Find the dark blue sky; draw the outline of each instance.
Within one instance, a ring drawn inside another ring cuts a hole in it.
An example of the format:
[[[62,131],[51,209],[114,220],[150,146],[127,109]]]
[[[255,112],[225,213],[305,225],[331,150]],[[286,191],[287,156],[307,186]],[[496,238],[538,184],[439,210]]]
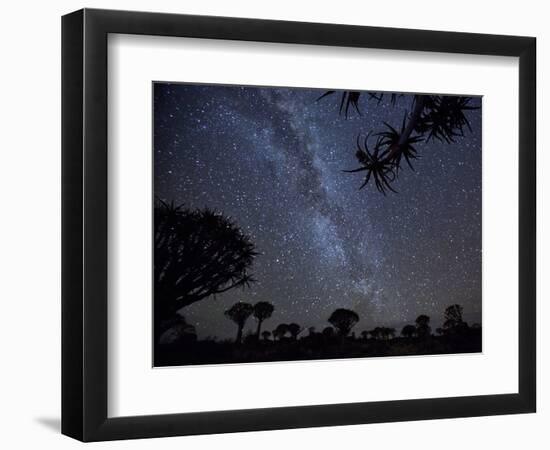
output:
[[[383,130],[384,120],[398,129],[413,96],[403,96],[394,107],[386,99],[379,104],[362,96],[359,104],[362,116],[352,112],[348,120],[339,114],[339,94],[316,101],[324,90],[310,89],[154,83],[154,136],[155,196],[192,208],[208,207],[229,216],[251,238],[259,252],[252,271],[257,281],[248,289],[234,289],[215,298],[204,299],[181,312],[196,326],[199,336],[233,337],[236,326],[222,314],[235,301],[269,301],[276,307],[272,318],[265,322],[264,329],[272,330],[279,323],[297,322],[304,327],[325,328],[330,312],[339,307],[351,308],[361,316],[354,332],[380,325],[399,328],[422,314],[431,315],[433,328],[441,325],[445,307],[456,302],[464,306],[465,319],[470,322],[481,321],[481,109],[467,112],[473,130],[452,144],[433,142],[416,145],[421,158],[414,163],[415,173],[404,166],[394,186],[400,193],[383,195],[371,184],[359,191],[363,175],[342,172],[359,166],[355,158],[357,134]],[[474,99],[473,104],[480,107],[482,99]],[[256,324],[250,319],[247,330]]]

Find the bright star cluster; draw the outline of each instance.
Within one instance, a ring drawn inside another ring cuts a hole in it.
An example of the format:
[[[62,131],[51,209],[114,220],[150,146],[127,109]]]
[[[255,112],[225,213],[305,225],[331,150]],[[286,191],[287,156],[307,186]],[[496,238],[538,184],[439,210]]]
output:
[[[378,326],[400,327],[424,313],[432,317],[432,329],[441,325],[445,307],[456,302],[464,306],[464,318],[471,323],[481,320],[481,109],[466,112],[472,129],[452,144],[436,142],[418,144],[419,159],[415,161],[414,172],[404,165],[394,186],[400,193],[383,196],[371,183],[359,191],[363,175],[342,172],[359,166],[355,158],[357,134],[383,130],[383,121],[398,129],[412,97],[403,96],[394,107],[387,101],[360,101],[361,116],[354,112],[347,118],[339,114],[339,94],[317,100],[325,91],[314,89],[154,83],[154,189],[157,197],[193,208],[211,208],[229,217],[252,239],[258,252],[252,271],[256,282],[246,289],[233,289],[215,298],[207,298],[181,311],[196,328],[199,337],[214,336],[225,338],[234,336],[234,325],[222,313],[235,302],[269,301],[276,307],[272,317],[265,322],[264,329],[272,330],[277,324],[295,322],[306,328],[313,326],[321,331],[334,308],[353,308],[360,316],[355,332]],[[475,98],[473,104],[481,107],[481,99]],[[251,319],[246,327],[251,330],[255,325]]]

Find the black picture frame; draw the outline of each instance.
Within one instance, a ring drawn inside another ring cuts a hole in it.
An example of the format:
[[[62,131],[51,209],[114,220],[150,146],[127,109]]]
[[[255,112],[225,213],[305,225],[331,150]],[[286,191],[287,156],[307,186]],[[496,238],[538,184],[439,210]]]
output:
[[[91,441],[356,424],[535,412],[536,406],[536,106],[536,38],[478,34],[232,18],[84,9],[62,17],[62,350],[62,433],[83,441]],[[201,38],[453,53],[519,57],[519,292],[519,393],[492,395],[288,407],[108,418],[107,413],[108,386],[107,377],[107,194],[107,37],[110,33]]]

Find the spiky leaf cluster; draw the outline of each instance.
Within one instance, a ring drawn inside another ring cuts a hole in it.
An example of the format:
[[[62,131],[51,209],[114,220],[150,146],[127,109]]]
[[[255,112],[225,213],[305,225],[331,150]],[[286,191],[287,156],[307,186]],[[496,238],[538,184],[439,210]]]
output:
[[[316,100],[318,101],[322,99],[338,92],[340,93],[340,98],[339,113],[347,119],[350,115],[351,111],[355,110],[358,115],[361,116],[361,111],[359,107],[359,100],[362,94],[366,94],[368,100],[373,100],[379,105],[385,97],[389,95],[390,97],[390,103],[393,107],[400,98],[404,97],[404,94],[387,94],[380,92],[373,92],[365,91],[367,92],[355,91],[344,91],[328,90]]]
[[[183,207],[157,200],[154,211],[154,253],[155,257],[154,266],[155,312],[159,317],[170,317],[179,309],[206,298],[240,286],[245,286],[254,281],[251,274],[251,266],[257,254],[253,242],[231,220],[220,214],[207,209],[197,210],[188,210]]]
[[[454,143],[456,137],[460,137],[464,136],[464,129],[466,128],[471,132],[471,127],[465,113],[466,111],[478,109],[470,105],[471,97],[457,96],[425,96],[425,102],[424,109],[415,127],[415,131],[425,136],[426,141],[435,140],[448,143]]]
[[[456,138],[463,136],[465,129],[472,130],[466,115],[467,111],[479,108],[471,105],[472,97],[458,96],[414,95],[410,106],[411,114],[406,112],[399,130],[387,122],[383,122],[385,129],[377,132],[369,131],[363,141],[361,132],[357,137],[355,155],[360,165],[357,169],[344,171],[350,173],[365,172],[364,180],[360,187],[362,190],[371,180],[378,191],[385,195],[387,191],[398,192],[393,186],[398,177],[402,162],[406,161],[409,168],[414,171],[413,161],[419,157],[416,145],[434,140],[449,144],[454,143]],[[362,94],[366,94],[367,100],[373,100],[379,105],[387,94],[374,92],[342,91],[339,110],[347,119],[352,108],[361,114],[359,103]],[[389,104],[394,106],[404,94],[391,94]],[[339,92],[332,90],[324,93],[318,100]],[[374,140],[372,151],[369,147],[369,139],[371,135]]]
[[[419,135],[412,136],[410,133],[407,137],[405,126],[406,128],[407,112],[404,116],[401,128],[399,131],[386,122],[383,123],[387,129],[377,134],[382,137],[382,143],[389,147],[390,151],[388,156],[395,168],[396,173],[399,171],[402,159],[405,159],[410,169],[414,171],[414,168],[411,161],[418,158],[417,151],[415,147],[416,144],[423,141],[423,137]]]
[[[390,184],[395,180],[396,174],[394,165],[391,158],[389,157],[390,147],[384,142],[384,138],[380,136],[377,137],[373,149],[369,149],[369,139],[371,134],[368,133],[361,144],[361,136],[357,136],[357,146],[355,156],[360,164],[359,168],[344,171],[349,173],[366,172],[363,184],[361,185],[360,189],[364,188],[372,178],[376,187],[381,193],[385,194],[387,190],[395,191]]]
[[[424,139],[420,136],[407,135],[405,130],[407,115],[406,113],[400,130],[395,129],[389,124],[384,122],[386,129],[380,132],[375,135],[375,144],[372,151],[369,150],[369,143],[370,133],[367,134],[362,144],[360,136],[357,139],[356,159],[357,159],[361,167],[351,170],[347,170],[348,173],[362,172],[366,172],[363,182],[359,189],[364,188],[372,178],[378,191],[385,195],[387,191],[397,192],[392,184],[397,178],[401,165],[402,160],[406,161],[409,167],[413,170],[412,160],[417,159],[418,157],[415,145]]]

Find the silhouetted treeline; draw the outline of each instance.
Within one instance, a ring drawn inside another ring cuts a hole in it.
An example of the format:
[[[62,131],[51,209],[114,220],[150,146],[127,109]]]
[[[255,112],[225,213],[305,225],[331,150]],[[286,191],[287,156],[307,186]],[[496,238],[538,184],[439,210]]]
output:
[[[259,302],[254,305],[239,301],[224,313],[237,326],[236,339],[219,340],[215,337],[197,341],[195,329],[187,324],[184,319],[176,327],[179,333],[168,333],[172,340],[160,342],[155,351],[155,365],[160,366],[196,364],[257,362],[388,356],[419,355],[481,352],[481,326],[477,324],[470,325],[462,319],[463,310],[460,305],[452,305],[446,308],[443,315],[443,326],[432,333],[429,316],[421,313],[413,323],[404,326],[399,334],[395,328],[383,326],[362,330],[356,334],[354,329],[361,318],[355,311],[342,308],[336,309],[326,320],[331,324],[318,332],[314,327],[304,327],[295,322],[278,324],[271,330],[260,331],[262,323],[277,310],[269,302]],[[243,335],[244,326],[254,318],[256,331]]]
[[[328,325],[320,331],[296,322],[280,323],[270,330],[266,329],[264,322],[271,318],[276,319],[277,306],[264,300],[253,304],[242,301],[219,313],[235,324],[236,334],[234,339],[220,340],[216,337],[197,340],[197,329],[185,319],[185,307],[200,301],[206,301],[229,290],[245,286],[254,281],[250,271],[257,253],[251,240],[227,217],[207,209],[193,210],[156,200],[154,215],[154,357],[156,366],[319,359],[378,356],[477,352],[481,351],[481,326],[477,324],[470,326],[463,320],[463,309],[459,304],[451,305],[444,311],[442,327],[432,332],[430,317],[424,314],[419,315],[414,322],[403,327],[399,334],[395,328],[382,325],[370,329],[356,330],[361,317],[355,311],[344,308],[335,309],[327,318]],[[245,335],[245,330],[250,321],[255,321],[252,331]]]

